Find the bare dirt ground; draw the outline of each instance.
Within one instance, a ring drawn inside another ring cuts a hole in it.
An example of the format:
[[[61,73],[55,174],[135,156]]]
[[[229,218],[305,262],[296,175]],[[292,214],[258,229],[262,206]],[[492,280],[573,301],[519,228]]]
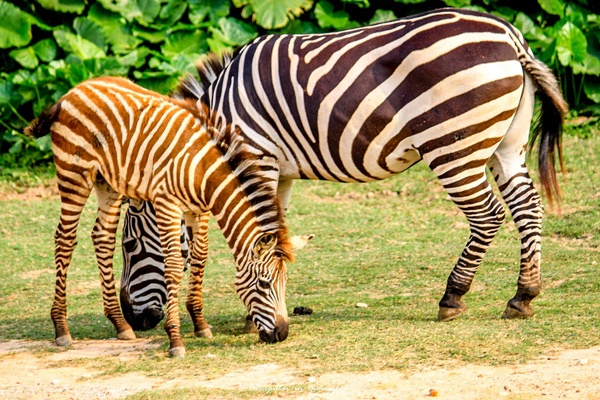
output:
[[[600,346],[587,349],[566,351],[544,355],[526,364],[499,367],[472,365],[459,365],[454,368],[428,368],[406,372],[388,370],[365,373],[329,373],[308,378],[299,371],[270,364],[258,365],[251,368],[230,373],[216,379],[204,380],[197,376],[170,380],[133,373],[122,374],[117,376],[105,375],[101,369],[76,366],[69,367],[64,361],[86,358],[106,357],[115,358],[122,362],[134,362],[141,352],[159,346],[143,338],[133,341],[99,340],[77,341],[69,350],[57,352],[35,351],[41,347],[51,347],[47,342],[12,341],[0,343],[0,399],[30,400],[45,399],[77,400],[116,399],[144,390],[178,388],[193,388],[250,391],[258,398],[323,399],[407,399],[430,398],[430,390],[435,389],[439,399],[548,399],[561,398],[584,399],[600,399]]]

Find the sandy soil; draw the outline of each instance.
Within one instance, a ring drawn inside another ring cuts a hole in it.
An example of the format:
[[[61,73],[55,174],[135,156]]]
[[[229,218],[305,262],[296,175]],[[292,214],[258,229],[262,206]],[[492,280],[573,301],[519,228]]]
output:
[[[366,373],[329,373],[318,376],[307,377],[299,371],[271,364],[257,365],[249,369],[236,371],[213,380],[203,380],[197,376],[170,380],[131,373],[107,377],[100,369],[66,365],[64,361],[82,358],[109,357],[124,362],[134,362],[143,351],[159,346],[143,339],[133,341],[99,340],[78,341],[67,351],[55,352],[34,352],[41,347],[50,347],[50,343],[13,341],[0,343],[0,399],[51,399],[72,400],[117,399],[146,389],[191,388],[241,390],[255,392],[257,398],[324,399],[407,399],[430,398],[430,390],[435,389],[439,399],[552,399],[557,398],[600,399],[600,346],[587,349],[566,351],[550,355],[544,355],[526,364],[498,367],[471,365],[462,365],[455,368],[414,370],[407,373],[389,370]]]

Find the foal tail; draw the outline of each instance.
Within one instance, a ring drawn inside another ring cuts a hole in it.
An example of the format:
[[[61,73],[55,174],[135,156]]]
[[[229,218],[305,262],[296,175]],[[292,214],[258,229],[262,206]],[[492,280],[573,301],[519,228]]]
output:
[[[49,133],[52,125],[56,120],[60,112],[61,106],[60,102],[50,108],[44,111],[37,119],[24,129],[24,134],[38,138],[44,136]]]
[[[568,105],[563,97],[557,80],[552,71],[542,62],[527,52],[520,53],[519,59],[524,69],[534,81],[541,99],[541,109],[530,138],[529,149],[533,148],[539,137],[538,162],[540,179],[544,193],[552,204],[554,197],[559,203],[560,199],[560,191],[555,168],[557,157],[563,174],[565,173],[562,152],[562,137],[564,118],[568,111]]]

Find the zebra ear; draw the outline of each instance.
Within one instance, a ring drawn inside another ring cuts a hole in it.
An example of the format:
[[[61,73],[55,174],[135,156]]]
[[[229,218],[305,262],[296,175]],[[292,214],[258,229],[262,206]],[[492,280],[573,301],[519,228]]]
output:
[[[253,247],[253,252],[255,259],[261,259],[264,255],[268,253],[275,247],[277,243],[277,239],[275,233],[265,233],[259,237]]]
[[[295,251],[305,247],[309,240],[310,240],[315,237],[314,233],[309,235],[299,236],[290,237],[289,240],[292,246],[292,250]]]

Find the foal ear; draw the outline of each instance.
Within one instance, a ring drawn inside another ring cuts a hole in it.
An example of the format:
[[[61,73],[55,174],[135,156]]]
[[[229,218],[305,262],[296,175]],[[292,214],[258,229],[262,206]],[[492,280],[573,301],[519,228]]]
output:
[[[315,237],[314,233],[309,235],[299,236],[290,237],[289,240],[292,246],[292,250],[295,251],[305,247],[309,240],[310,240]]]
[[[266,254],[275,248],[277,241],[276,235],[273,233],[265,233],[259,237],[255,243],[252,251],[256,259],[260,259]]]

